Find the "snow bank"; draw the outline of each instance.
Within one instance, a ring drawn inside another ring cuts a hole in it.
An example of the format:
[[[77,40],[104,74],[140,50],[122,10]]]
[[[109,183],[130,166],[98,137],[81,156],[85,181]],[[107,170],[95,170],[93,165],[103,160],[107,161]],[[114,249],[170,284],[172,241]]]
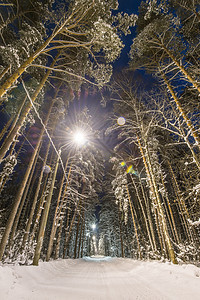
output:
[[[60,260],[48,262],[41,262],[39,267],[31,266],[0,265],[0,300],[52,300],[61,300],[65,299],[72,300],[88,300],[93,299],[98,300],[132,300],[136,299],[145,300],[159,300],[163,299],[190,300],[200,300],[200,269],[192,265],[184,265],[180,266],[155,261],[149,262],[144,262],[127,259],[104,257],[93,257],[75,260]]]

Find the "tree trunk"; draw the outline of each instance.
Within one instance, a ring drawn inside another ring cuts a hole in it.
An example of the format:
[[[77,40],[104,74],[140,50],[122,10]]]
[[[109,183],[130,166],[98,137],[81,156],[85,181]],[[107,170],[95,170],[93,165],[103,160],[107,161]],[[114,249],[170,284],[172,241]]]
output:
[[[83,229],[82,237],[81,250],[81,259],[83,256],[84,246],[85,232],[85,217],[84,215]]]
[[[51,231],[48,248],[46,257],[46,261],[49,261],[52,251],[54,238],[56,233],[56,230],[58,225],[58,221],[60,217],[60,215],[62,208],[66,191],[67,189],[69,179],[71,171],[71,166],[68,173],[68,175],[67,180],[61,201],[60,200],[62,192],[64,180],[65,180],[65,172],[63,175],[62,180],[60,186],[59,192],[57,200],[56,211],[55,209],[54,217],[52,225]],[[68,164],[68,158],[65,167],[65,171],[66,171]]]
[[[187,80],[193,85],[193,87],[197,89],[200,94],[200,87],[196,80],[194,80],[186,70],[178,61],[169,49],[162,43],[162,46],[165,51],[171,59],[173,62],[179,69],[184,75]]]
[[[14,205],[7,222],[5,231],[2,237],[1,243],[0,246],[0,260],[2,260],[2,259],[6,245],[7,242],[11,231],[16,214],[21,201],[22,196],[28,180],[31,170],[40,145],[44,131],[44,128],[42,128],[40,136],[38,140],[38,142],[33,153],[29,163],[25,174],[17,194],[16,197]],[[51,106],[48,113],[46,118],[45,125],[45,127],[48,121],[52,106],[51,104]]]
[[[28,220],[26,225],[25,232],[22,243],[21,250],[23,250],[26,242],[27,241],[33,219],[34,214],[36,206],[39,193],[43,176],[44,172],[44,167],[46,164],[49,151],[50,145],[51,145],[50,141],[49,141],[46,152],[42,167],[42,168],[39,179],[38,180],[37,186],[33,200],[31,209]]]
[[[84,230],[85,216],[85,211],[83,206],[83,210],[81,222],[80,235],[78,249],[77,258],[81,257],[80,256],[80,253],[81,245],[83,238]]]
[[[65,255],[69,241],[70,241],[71,235],[72,230],[76,215],[77,215],[78,210],[81,203],[81,201],[80,199],[76,206],[72,219],[70,225],[69,230],[66,234],[66,238],[65,240],[63,254],[63,258],[65,258]]]
[[[45,231],[48,217],[51,201],[56,178],[58,168],[60,157],[60,152],[59,155],[58,154],[57,159],[54,171],[50,189],[43,212],[40,225],[39,231],[37,239],[37,243],[36,247],[33,261],[33,265],[35,265],[37,266],[39,261],[40,255],[42,249],[44,236]]]
[[[121,257],[124,258],[124,249],[123,244],[122,229],[121,218],[120,214],[120,210],[119,203],[117,204],[118,212],[118,219],[119,223],[120,235],[121,251]]]
[[[173,214],[170,203],[168,195],[166,190],[164,181],[163,176],[163,174],[161,174],[161,178],[163,186],[165,190],[165,195],[167,196],[165,196],[167,203],[166,211],[170,210],[169,211],[170,216],[168,216],[168,218],[170,225],[172,233],[174,237],[174,239],[178,245],[180,242],[180,241],[176,227],[176,226]]]
[[[32,105],[30,101],[29,101],[24,109],[21,113],[22,108],[25,102],[27,96],[26,96],[15,121],[15,126],[12,126],[12,130],[9,133],[2,146],[0,150],[0,161],[1,161],[10,147],[16,135],[19,131],[23,124],[26,118],[32,107]],[[32,97],[32,102],[34,102],[41,91],[49,76],[51,72],[51,70],[48,70],[44,76],[40,84],[35,92]],[[52,68],[56,62],[57,56],[56,57],[52,63],[51,66]],[[20,115],[20,119],[19,117]]]
[[[10,236],[9,243],[11,245],[18,225],[21,214],[24,204],[25,203],[29,188],[34,174],[37,161],[38,157],[39,157],[39,153],[41,146],[41,141],[35,159],[35,160],[32,167],[28,180],[28,182],[26,184],[23,195],[21,199],[21,200],[14,222]]]
[[[13,121],[13,117],[10,117],[10,118],[6,124],[3,128],[0,134],[0,140],[3,138],[6,132],[10,126]]]
[[[152,222],[152,218],[151,216],[149,203],[147,199],[146,198],[146,197],[143,185],[142,184],[140,177],[139,178],[140,184],[142,192],[143,198],[145,202],[147,212],[148,220],[150,228],[152,238],[154,247],[154,250],[157,251],[156,239],[155,237],[154,230]]]
[[[155,204],[158,210],[158,216],[160,217],[162,226],[163,226],[163,232],[165,240],[167,247],[168,253],[171,261],[175,264],[177,264],[177,261],[175,255],[174,250],[172,246],[168,231],[166,222],[164,214],[161,203],[157,186],[154,176],[148,151],[148,148],[146,143],[145,141],[146,156],[145,158],[143,150],[139,137],[137,136],[138,145],[140,150],[148,177],[150,182],[150,186],[152,187],[152,192],[154,196],[154,200],[157,202]]]
[[[149,228],[146,215],[144,209],[141,198],[140,197],[137,187],[132,177],[130,176],[132,182],[134,186],[138,200],[141,208],[145,224],[145,225],[149,239],[150,245],[151,243],[151,247],[153,251],[155,250],[154,247],[151,237]]]
[[[177,106],[177,107],[186,123],[193,137],[199,148],[200,150],[200,138],[195,129],[192,123],[187,116],[179,101],[178,97],[176,95],[173,89],[163,72],[161,72],[161,75],[163,79],[175,102]],[[199,164],[198,167],[200,167]],[[200,89],[199,90],[200,92]]]
[[[130,209],[131,211],[132,219],[134,227],[136,238],[137,242],[138,250],[139,259],[141,259],[141,255],[140,244],[138,235],[137,230],[137,228],[134,215],[133,211],[132,202],[130,197],[129,188],[128,190],[128,186],[126,183],[126,188],[128,196]]]
[[[83,208],[80,208],[78,219],[76,231],[75,243],[74,250],[74,259],[76,259],[76,258],[77,252],[76,254],[77,250],[78,238],[79,233],[79,229],[81,217],[81,209]]]

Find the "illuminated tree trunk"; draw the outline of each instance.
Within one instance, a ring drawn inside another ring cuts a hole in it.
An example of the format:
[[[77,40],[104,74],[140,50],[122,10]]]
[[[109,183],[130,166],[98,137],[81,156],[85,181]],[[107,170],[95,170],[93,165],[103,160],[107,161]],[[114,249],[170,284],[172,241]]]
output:
[[[29,188],[34,174],[37,161],[38,157],[39,157],[39,153],[41,146],[41,141],[35,159],[35,160],[32,167],[28,180],[26,184],[22,198],[19,206],[18,211],[16,215],[12,229],[10,236],[9,244],[11,245],[12,242],[18,225],[21,214],[24,204],[25,203]]]
[[[152,169],[152,167],[148,151],[148,148],[146,143],[145,141],[145,145],[146,153],[145,151],[146,156],[144,156],[144,155],[141,143],[139,137],[137,137],[138,144],[143,160],[147,174],[147,175],[149,179],[150,185],[152,188],[153,197],[156,202],[155,203],[156,206],[158,211],[158,215],[160,219],[161,223],[160,225],[162,225],[163,229],[164,238],[166,243],[169,256],[170,259],[175,265],[177,262],[175,255],[174,250],[171,243],[170,237],[168,231],[166,222],[160,199],[158,190],[157,186]]]
[[[199,148],[200,150],[200,138],[195,129],[192,123],[187,116],[179,101],[179,100],[175,93],[173,89],[163,72],[161,72],[161,75],[172,97],[175,102],[177,107],[181,114],[181,115],[185,121],[193,137]],[[200,164],[197,159],[197,161],[196,162],[198,166],[199,170],[200,168]],[[200,93],[200,89],[199,87],[199,91]]]
[[[56,241],[55,254],[55,259],[58,259],[59,258],[60,250],[61,237],[62,233],[63,225],[63,217],[60,221],[58,229],[57,237]]]
[[[33,261],[33,265],[35,265],[37,266],[39,261],[40,255],[42,249],[44,236],[45,231],[48,217],[49,213],[50,206],[52,198],[53,192],[54,187],[57,173],[60,157],[60,150],[59,152],[59,156],[58,154],[57,159],[53,175],[50,189],[44,208],[42,216],[37,239],[37,244],[35,250]]]
[[[81,221],[80,235],[78,249],[77,258],[81,257],[80,256],[81,245],[84,237],[84,232],[85,216],[85,211],[83,206],[83,211]]]
[[[63,186],[64,181],[66,177],[64,172],[61,182],[58,196],[57,201],[56,209],[54,215],[51,231],[48,248],[46,257],[46,261],[50,261],[49,260],[51,256],[53,247],[53,243],[57,228],[60,217],[61,211],[63,210],[63,206],[64,200],[68,185],[70,175],[71,171],[71,166],[68,173],[68,175],[67,180],[61,201],[60,200],[62,192]],[[65,172],[68,165],[68,160],[69,160],[68,158],[65,167]],[[60,226],[62,229],[61,223]]]
[[[69,241],[70,241],[72,230],[76,216],[79,209],[80,203],[81,205],[81,200],[79,200],[79,202],[77,204],[72,218],[68,232],[66,232],[66,237],[64,245],[63,256],[64,259],[65,257],[66,252],[68,245]]]
[[[132,219],[134,227],[136,237],[138,249],[138,253],[139,259],[141,259],[141,255],[140,244],[138,235],[137,228],[135,220],[135,217],[133,211],[132,202],[130,197],[129,188],[128,190],[128,186],[126,183],[126,188],[129,201],[130,210],[131,210]]]
[[[48,155],[49,153],[49,149],[51,144],[50,141],[49,141],[46,152],[42,167],[42,168],[38,181],[36,190],[34,196],[31,209],[26,226],[25,231],[25,232],[22,243],[21,249],[24,249],[24,247],[29,235],[31,226],[33,221],[33,217],[34,215],[37,202],[39,194],[40,188],[41,188],[41,184],[43,177],[44,172],[44,168],[46,164]]]
[[[27,96],[26,96],[22,105],[15,120],[14,125],[8,134],[0,150],[0,161],[1,161],[10,147],[17,133],[19,133],[19,131],[21,128],[26,118],[32,107],[32,105],[30,101],[29,101],[22,112],[21,111],[23,107],[26,100]],[[34,102],[44,86],[51,72],[51,70],[48,70],[44,76],[40,84],[35,92],[32,97],[32,102]],[[53,62],[52,61],[51,67],[53,67],[56,62],[57,56]]]
[[[72,209],[72,204],[71,200],[68,204],[67,217],[67,219],[65,229],[65,233],[64,240],[66,243],[68,232],[70,221],[70,216],[72,211],[71,207]],[[65,244],[64,242],[63,253],[63,259],[65,256],[66,251],[65,247]]]
[[[77,246],[78,240],[79,230],[81,217],[81,213],[82,207],[80,207],[79,216],[78,217],[78,221],[76,227],[76,235],[75,239],[74,254],[74,259],[76,259],[77,255],[76,251],[77,253]]]
[[[2,139],[10,126],[13,121],[13,117],[11,117],[3,128],[0,134],[0,141]]]
[[[144,210],[144,208],[142,202],[142,201],[138,192],[138,189],[132,177],[130,177],[135,189],[138,200],[141,208],[143,217],[145,224],[145,225],[147,232],[149,240],[149,241],[151,245],[152,250],[154,251],[154,247],[151,237],[149,228],[147,220],[146,214]]]
[[[9,70],[11,67],[11,65],[8,66],[4,69],[0,75],[0,81],[2,79]]]
[[[17,213],[18,208],[20,204],[22,196],[28,180],[30,174],[40,145],[43,136],[44,130],[44,128],[42,128],[41,133],[36,146],[29,163],[27,169],[16,196],[13,208],[8,219],[5,230],[4,234],[3,234],[0,246],[0,260],[2,259],[6,245],[13,225],[15,217]],[[51,105],[48,113],[46,118],[45,125],[46,126],[49,119],[49,116],[51,111],[52,105]]]
[[[193,87],[197,89],[200,94],[200,87],[196,80],[195,81],[183,66],[182,66],[172,53],[163,43],[161,43],[162,47],[171,59],[173,62],[178,68],[189,82],[193,85]]]
[[[167,191],[166,190],[164,181],[163,176],[163,174],[161,174],[161,178],[163,186],[165,190],[165,196],[167,203],[166,211],[167,213],[169,209],[169,211],[170,217],[168,214],[168,219],[170,224],[171,230],[174,237],[174,239],[179,245],[180,241],[176,227],[176,226],[173,214],[170,203]]]
[[[48,191],[50,187],[53,175],[51,171],[50,175],[51,176],[47,175],[44,182],[42,191],[40,196],[41,196],[39,201],[35,219],[34,224],[32,231],[30,235],[30,243],[32,243],[36,235],[36,232],[38,228],[40,220],[42,213],[42,211],[44,208],[45,203],[47,195],[46,196],[46,191]],[[53,157],[53,152],[50,159],[50,164],[52,163]],[[50,184],[49,186],[49,182],[50,180]]]
[[[85,233],[85,216],[84,214],[83,227],[82,239],[81,246],[81,259],[83,256],[84,247]]]
[[[120,212],[119,201],[117,205],[118,213],[119,228],[120,230],[120,236],[121,250],[121,257],[124,258],[124,250],[123,241],[122,232],[122,228],[121,217]]]
[[[176,195],[177,200],[181,215],[185,229],[186,233],[186,235],[190,241],[190,242],[194,242],[193,235],[190,229],[189,222],[188,224],[188,219],[190,219],[190,217],[189,213],[185,204],[185,202],[181,195],[181,192],[179,188],[178,183],[175,176],[174,172],[171,165],[169,161],[168,160],[168,164],[170,171],[173,180],[172,183],[174,186],[174,191]]]
[[[150,229],[153,243],[154,248],[153,246],[154,251],[157,251],[156,239],[155,237],[153,225],[151,216],[149,202],[146,197],[143,185],[142,184],[140,177],[139,178],[140,184],[142,192],[143,197],[146,207],[148,219]]]

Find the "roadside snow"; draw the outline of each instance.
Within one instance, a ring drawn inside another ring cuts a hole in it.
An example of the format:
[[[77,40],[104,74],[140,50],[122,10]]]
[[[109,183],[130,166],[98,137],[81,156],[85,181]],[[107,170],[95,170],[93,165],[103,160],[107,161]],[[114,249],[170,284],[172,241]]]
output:
[[[113,258],[107,257],[87,257],[87,258],[75,260],[60,260],[48,262],[41,262],[39,267],[31,266],[22,266],[0,265],[0,299],[3,300],[61,300],[65,299],[72,300],[101,300],[164,300],[168,299],[185,300],[200,300],[200,269],[192,265],[185,265],[179,266],[168,263],[162,263],[157,261],[145,262],[128,259]]]

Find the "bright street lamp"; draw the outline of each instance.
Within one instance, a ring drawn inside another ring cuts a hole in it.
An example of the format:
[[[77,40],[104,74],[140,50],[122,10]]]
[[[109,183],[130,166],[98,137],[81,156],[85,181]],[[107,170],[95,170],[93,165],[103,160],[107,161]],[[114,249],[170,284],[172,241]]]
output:
[[[79,130],[78,130],[74,132],[73,135],[73,139],[74,143],[75,143],[80,146],[85,144],[87,141],[86,137],[83,131]]]
[[[96,228],[96,224],[92,224],[91,227],[94,231]]]

